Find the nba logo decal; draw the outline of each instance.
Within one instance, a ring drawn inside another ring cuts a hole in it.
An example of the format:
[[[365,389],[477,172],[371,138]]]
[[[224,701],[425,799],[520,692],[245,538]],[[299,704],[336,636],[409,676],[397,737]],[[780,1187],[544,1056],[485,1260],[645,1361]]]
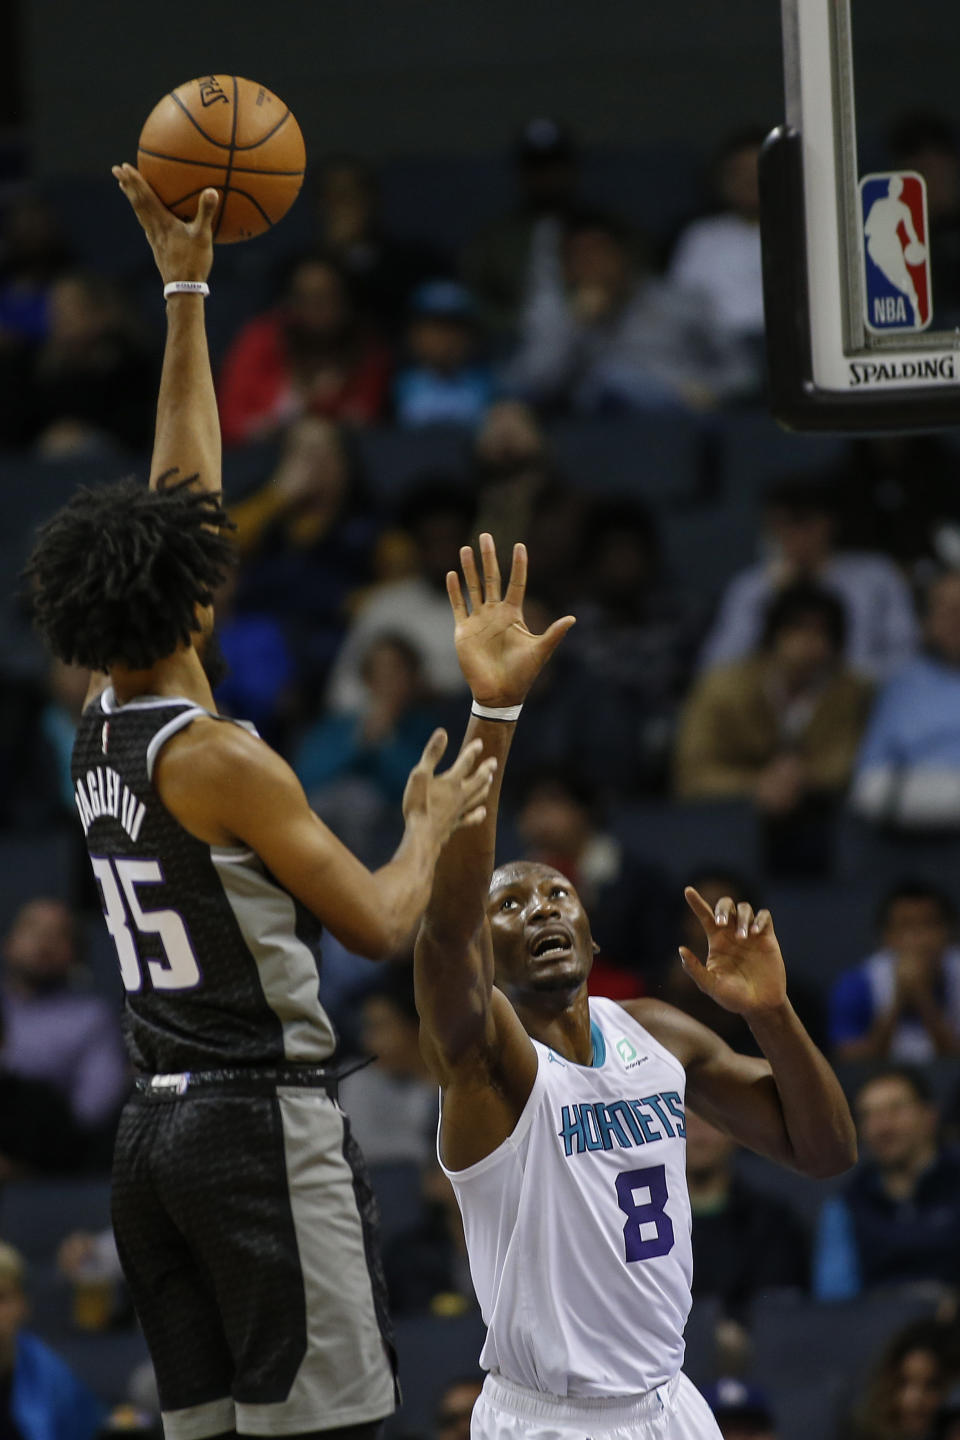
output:
[[[914,171],[866,175],[859,181],[864,251],[865,289],[865,323],[868,330],[877,333],[922,331],[930,325],[932,308],[925,180]]]

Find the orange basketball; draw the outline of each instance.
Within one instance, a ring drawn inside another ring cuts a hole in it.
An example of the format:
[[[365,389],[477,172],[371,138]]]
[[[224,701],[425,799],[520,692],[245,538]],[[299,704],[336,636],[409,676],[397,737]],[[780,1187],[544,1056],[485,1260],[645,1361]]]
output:
[[[251,80],[229,75],[207,75],[178,86],[157,104],[144,123],[139,139],[138,168],[166,205],[183,220],[195,217],[199,194],[207,187],[217,188],[222,197],[214,222],[214,240],[220,243],[232,243],[262,234],[286,214],[301,188],[306,163],[303,135],[289,108],[271,91]]]

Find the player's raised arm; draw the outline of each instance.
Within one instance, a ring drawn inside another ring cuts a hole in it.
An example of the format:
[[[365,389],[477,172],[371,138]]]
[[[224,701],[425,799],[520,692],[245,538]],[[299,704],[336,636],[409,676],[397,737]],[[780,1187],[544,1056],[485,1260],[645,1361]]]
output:
[[[373,873],[332,834],[311,808],[291,767],[262,741],[241,728],[200,719],[173,744],[159,752],[153,779],[163,803],[192,834],[214,846],[248,845],[278,883],[296,897],[346,948],[372,959],[388,958],[409,941],[429,898],[435,863],[444,843],[457,826],[474,826],[482,819],[493,767],[492,762],[479,763],[479,745],[466,747],[446,772],[434,773],[446,746],[445,732],[435,731],[409,778],[403,801],[405,832],[393,859]]]
[[[157,409],[156,431],[150,476],[150,487],[155,488],[159,479],[195,476],[200,488],[217,493],[221,491],[221,434],[205,329],[203,293],[199,290],[174,292],[167,299],[167,331]],[[184,223],[165,206],[133,165],[114,166],[113,173],[148,238],[164,286],[176,282],[205,285],[213,260],[212,226],[219,198],[214,188],[201,192],[196,218]]]
[[[495,758],[498,763],[481,824],[455,833],[441,854],[416,948],[415,975],[423,1054],[440,1083],[446,1085],[460,1065],[472,1064],[478,1050],[497,1045],[492,953],[486,918],[486,903],[494,864],[497,810],[503,772],[520,708],[534,680],[574,620],[569,616],[555,622],[543,635],[535,636],[525,625],[522,609],[526,583],[527,556],[523,545],[515,546],[510,578],[504,595],[493,538],[487,533],[480,536],[482,582],[471,547],[461,549],[461,560],[470,606],[468,612],[458,576],[452,571],[446,579],[454,617],[457,654],[475,702],[463,745],[481,742],[483,758]],[[503,1004],[527,1046],[521,1027],[504,999]]]
[[[720,1006],[745,1018],[766,1059],[735,1054],[715,1033],[669,1007],[646,1001],[632,1002],[642,1014],[642,1022],[683,1058],[688,1077],[687,1097],[693,1108],[745,1145],[807,1175],[821,1178],[846,1171],[856,1160],[856,1133],[850,1110],[837,1077],[804,1028],[787,997],[785,968],[770,913],[724,897],[713,910],[696,890],[688,886],[685,899],[704,929],[710,947],[704,964],[686,947],[680,948],[684,967],[699,988]]]

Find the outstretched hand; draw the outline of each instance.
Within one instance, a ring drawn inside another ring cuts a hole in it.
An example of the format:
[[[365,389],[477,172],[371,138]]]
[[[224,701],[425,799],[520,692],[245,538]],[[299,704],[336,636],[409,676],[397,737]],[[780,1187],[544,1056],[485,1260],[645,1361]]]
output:
[[[460,665],[475,700],[486,706],[499,707],[521,704],[550,655],[576,621],[570,614],[556,621],[541,635],[534,635],[525,624],[522,611],[527,575],[527,553],[524,544],[515,544],[510,575],[505,595],[501,596],[501,577],[493,536],[483,532],[479,538],[483,578],[482,585],[472,546],[461,547],[460,559],[470,605],[468,612],[459,577],[453,570],[446,575],[447,590],[455,620],[455,642]]]
[[[680,955],[685,970],[701,990],[722,1007],[747,1019],[752,1015],[776,1009],[787,1001],[785,968],[769,910],[763,909],[755,915],[748,903],[737,904],[729,897],[722,898],[713,911],[696,889],[687,886],[684,893],[687,903],[701,924],[708,941],[708,956],[702,963],[688,947],[680,946]]]
[[[134,165],[122,164],[113,167],[112,172],[142,226],[165,284],[171,281],[206,281],[211,269],[213,258],[213,224],[220,201],[220,194],[213,188],[204,189],[199,198],[196,217],[188,222],[180,219],[166,207]]]

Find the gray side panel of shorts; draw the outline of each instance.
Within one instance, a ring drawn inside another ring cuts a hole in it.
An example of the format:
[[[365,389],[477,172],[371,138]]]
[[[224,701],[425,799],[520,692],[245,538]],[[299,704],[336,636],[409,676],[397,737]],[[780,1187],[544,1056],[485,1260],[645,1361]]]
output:
[[[224,1399],[196,1406],[165,1412],[161,1416],[165,1440],[205,1440],[209,1437],[216,1436],[235,1428],[235,1409],[232,1400]]]
[[[270,1436],[365,1423],[391,1415],[395,1407],[392,1367],[379,1326],[351,1170],[343,1154],[344,1120],[339,1108],[322,1095],[287,1086],[278,1091],[284,1137],[289,1195],[300,1256],[307,1310],[307,1351],[286,1401],[277,1405],[236,1404],[238,1431]]]
[[[331,1022],[320,1002],[317,960],[309,948],[298,938],[296,906],[291,896],[269,878],[254,853],[211,848],[211,856],[226,896],[246,944],[257,963],[257,969],[266,1002],[282,1022],[285,1060],[318,1064],[331,1057],[337,1041]]]

